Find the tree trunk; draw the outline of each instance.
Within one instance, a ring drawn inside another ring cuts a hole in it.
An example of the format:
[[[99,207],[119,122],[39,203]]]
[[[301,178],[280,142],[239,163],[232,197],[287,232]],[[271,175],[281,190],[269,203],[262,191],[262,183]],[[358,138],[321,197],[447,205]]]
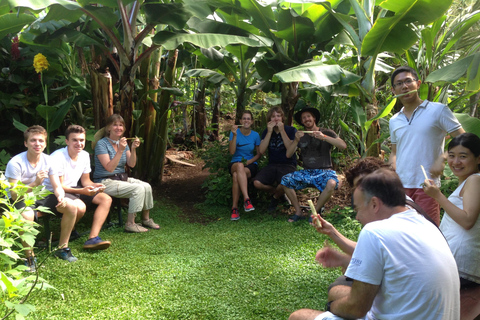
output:
[[[96,70],[90,70],[91,83],[92,101],[95,125],[95,129],[99,129],[105,126],[105,121],[109,116],[113,114],[113,98],[112,79],[108,67],[105,73],[100,73]]]
[[[478,112],[478,102],[480,99],[480,93],[478,93],[476,94],[471,96],[470,99],[470,110],[469,115],[472,117],[480,117],[480,115]]]
[[[152,161],[149,164],[150,177],[152,184],[161,183],[163,175],[164,162],[167,143],[167,139],[168,127],[167,122],[170,103],[170,93],[166,90],[162,91],[158,102],[160,111],[157,113],[156,122],[156,133],[158,137],[157,143],[152,150],[151,157]],[[174,75],[178,54],[178,50],[173,50],[168,53],[168,59],[166,69],[164,76],[164,86],[171,87],[174,85],[175,76]]]
[[[195,134],[194,141],[197,146],[202,147],[205,134],[206,124],[205,101],[205,97],[206,85],[207,81],[205,79],[201,79],[200,82],[195,99],[195,101],[199,103],[194,106],[194,115],[192,118],[192,128],[195,128]]]
[[[217,139],[218,141],[219,133],[218,129],[219,127],[220,112],[221,102],[221,86],[217,86],[214,91],[213,100],[212,124],[212,128],[214,128],[212,133],[216,141]]]
[[[284,112],[286,120],[286,125],[292,125],[293,121],[294,111],[297,102],[300,97],[298,94],[298,82],[293,82],[289,83],[281,83],[281,107]]]
[[[380,130],[380,125],[378,120],[372,121],[372,123],[367,133],[365,140],[365,144],[368,149],[366,156],[379,157],[380,153],[380,143],[374,143],[374,141],[378,139],[380,135],[379,136]],[[367,120],[371,119],[376,116],[378,112],[378,108],[375,99],[374,104],[366,104],[366,110]]]

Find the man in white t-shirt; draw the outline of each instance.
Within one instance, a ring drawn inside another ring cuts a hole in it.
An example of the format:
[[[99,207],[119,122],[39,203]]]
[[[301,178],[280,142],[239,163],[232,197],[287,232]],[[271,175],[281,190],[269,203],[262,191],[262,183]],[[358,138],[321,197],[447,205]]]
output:
[[[404,107],[390,119],[389,126],[392,146],[389,161],[399,176],[405,188],[406,194],[416,203],[439,225],[440,221],[440,207],[436,201],[424,193],[421,185],[425,179],[421,168],[421,164],[436,184],[440,185],[439,177],[442,173],[445,164],[444,147],[445,137],[447,133],[454,137],[465,132],[451,111],[446,105],[426,100],[421,100],[417,91],[420,87],[421,83],[415,70],[409,67],[399,67],[391,75],[392,92],[396,95],[403,95],[398,98]]]
[[[82,216],[86,211],[86,207],[92,203],[97,205],[93,219],[92,227],[88,238],[83,247],[84,249],[97,250],[107,249],[112,242],[103,240],[99,237],[99,233],[108,215],[112,201],[112,197],[102,192],[105,188],[104,184],[92,182],[90,178],[91,167],[89,154],[84,150],[86,138],[86,133],[84,127],[77,125],[71,125],[66,129],[65,136],[67,147],[57,150],[51,155],[58,169],[58,175],[63,188],[68,198],[73,199],[78,211]]]
[[[77,209],[71,200],[65,198],[65,194],[58,177],[55,166],[50,156],[43,153],[46,146],[46,142],[47,132],[43,127],[36,125],[28,128],[24,133],[24,143],[28,150],[15,156],[8,162],[5,175],[10,183],[16,183],[19,181],[31,188],[42,185],[48,190],[54,193],[49,195],[46,198],[35,201],[34,208],[27,208],[23,213],[24,218],[28,220],[34,220],[34,209],[39,206],[44,206],[48,208],[53,212],[57,212],[63,215],[61,226],[59,242],[59,248],[55,251],[54,255],[61,259],[73,262],[77,260],[72,254],[68,245],[71,232],[75,224],[83,215],[77,213]],[[35,259],[30,251],[26,251],[27,261],[30,271],[34,271],[36,267]],[[14,205],[19,209],[26,206],[24,202],[21,200]],[[17,196],[13,191],[10,198],[17,201]]]
[[[387,169],[380,169],[360,179],[354,193],[354,207],[357,213],[357,219],[364,225],[352,255],[345,254],[327,246],[317,252],[316,260],[325,267],[347,267],[345,275],[353,280],[352,287],[342,286],[340,290],[336,290],[334,298],[329,294],[329,301],[326,306],[326,312],[310,309],[300,309],[291,314],[289,320],[352,319],[419,319],[425,320],[458,319],[460,314],[459,285],[459,277],[455,261],[446,241],[436,226],[412,209],[406,207],[403,185],[395,172]]]

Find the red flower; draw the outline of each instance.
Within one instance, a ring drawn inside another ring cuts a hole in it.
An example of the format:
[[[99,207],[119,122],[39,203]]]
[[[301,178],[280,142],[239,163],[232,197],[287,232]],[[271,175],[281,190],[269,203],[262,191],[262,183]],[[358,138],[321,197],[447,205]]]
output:
[[[18,36],[17,36],[13,38],[11,49],[11,55],[13,60],[17,60],[20,58],[19,43]]]

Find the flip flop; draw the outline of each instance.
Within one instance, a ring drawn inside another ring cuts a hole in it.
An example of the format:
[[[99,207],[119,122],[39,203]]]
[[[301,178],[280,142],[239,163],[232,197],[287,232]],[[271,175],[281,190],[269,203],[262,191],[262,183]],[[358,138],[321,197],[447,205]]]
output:
[[[298,221],[306,219],[306,217],[304,216],[300,216],[296,214],[294,215],[290,217],[289,216],[288,222],[292,223],[293,222],[298,222]]]

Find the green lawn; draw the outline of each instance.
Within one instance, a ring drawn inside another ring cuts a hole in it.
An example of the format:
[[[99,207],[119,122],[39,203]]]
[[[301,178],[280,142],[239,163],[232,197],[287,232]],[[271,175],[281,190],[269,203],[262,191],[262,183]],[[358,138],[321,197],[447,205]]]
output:
[[[163,227],[158,231],[150,231],[144,234],[125,234],[122,228],[111,228],[102,232],[101,237],[112,241],[112,246],[105,251],[95,252],[82,251],[85,236],[69,244],[79,261],[70,263],[54,258],[49,258],[39,271],[42,278],[57,289],[38,292],[28,301],[37,307],[31,318],[38,319],[259,319],[286,319],[291,312],[300,308],[323,308],[326,301],[326,290],[330,282],[340,275],[340,271],[323,269],[313,259],[326,237],[319,234],[305,221],[295,224],[288,223],[284,216],[274,218],[258,209],[250,213],[241,213],[242,218],[235,222],[230,221],[228,216],[206,225],[186,223],[178,219],[179,209],[175,206],[160,204],[152,212],[152,217]],[[38,256],[45,257],[45,251]]]

